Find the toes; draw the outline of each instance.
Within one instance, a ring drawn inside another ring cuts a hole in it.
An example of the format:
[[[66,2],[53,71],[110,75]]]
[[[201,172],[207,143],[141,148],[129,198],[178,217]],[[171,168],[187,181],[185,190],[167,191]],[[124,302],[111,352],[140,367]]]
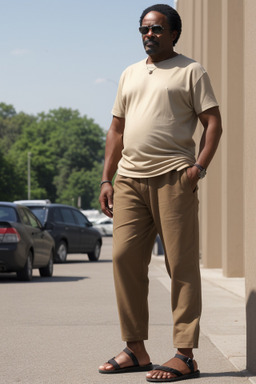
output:
[[[153,371],[149,371],[146,375],[147,378],[153,378],[153,376],[155,373],[155,371],[151,370]]]
[[[158,373],[156,376],[156,378],[161,379],[161,378],[165,379],[166,377],[166,373],[164,372],[162,373]]]
[[[151,372],[147,373],[146,377],[149,378],[157,379],[164,378],[164,379],[166,378],[170,378],[171,376],[170,374],[163,371],[149,371]]]
[[[154,371],[151,371],[147,373],[146,376],[148,378],[153,378]]]
[[[110,364],[106,363],[106,364],[100,366],[99,369],[102,370],[107,370],[105,371],[113,369],[113,366]]]
[[[158,379],[169,379],[173,377],[174,377],[176,376],[171,374],[171,373],[163,371],[159,371],[155,370],[157,371],[152,371],[148,372],[146,376],[147,378]]]

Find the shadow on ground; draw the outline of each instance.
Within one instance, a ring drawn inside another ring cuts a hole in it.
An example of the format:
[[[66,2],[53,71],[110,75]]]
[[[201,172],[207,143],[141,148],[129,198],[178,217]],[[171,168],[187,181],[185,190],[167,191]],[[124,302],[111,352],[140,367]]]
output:
[[[86,279],[90,278],[86,276],[54,276],[50,278],[43,278],[39,276],[33,276],[32,281],[28,282],[25,282],[17,280],[16,275],[17,274],[0,274],[0,284],[11,284],[9,283],[16,284],[25,284],[46,283],[52,283],[73,282],[77,282]]]

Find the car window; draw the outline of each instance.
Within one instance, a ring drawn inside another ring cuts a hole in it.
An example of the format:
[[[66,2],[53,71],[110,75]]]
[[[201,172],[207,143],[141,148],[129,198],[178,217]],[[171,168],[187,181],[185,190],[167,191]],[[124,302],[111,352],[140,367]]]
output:
[[[54,208],[53,211],[53,221],[56,222],[64,222],[64,220],[62,216],[60,208]]]
[[[32,213],[32,212],[29,211],[29,209],[26,209],[26,213],[29,219],[30,223],[33,228],[41,228],[40,222],[37,219]]]
[[[85,226],[88,224],[88,221],[86,217],[81,213],[75,210],[72,210],[73,214],[75,217],[79,225],[84,227]]]
[[[8,221],[17,222],[17,215],[15,209],[13,207],[1,206],[0,207],[0,221]]]
[[[77,224],[73,215],[72,214],[72,210],[68,208],[61,208],[61,213],[65,223],[68,224],[76,225]]]
[[[40,221],[43,226],[44,224],[46,219],[46,215],[47,209],[44,207],[29,207],[30,209],[39,220]]]
[[[105,224],[113,224],[113,221],[111,220],[107,220],[109,219],[103,221],[100,223]]]
[[[21,219],[22,222],[26,225],[32,226],[31,225],[29,218],[26,213],[25,208],[26,207],[20,207],[19,212]]]

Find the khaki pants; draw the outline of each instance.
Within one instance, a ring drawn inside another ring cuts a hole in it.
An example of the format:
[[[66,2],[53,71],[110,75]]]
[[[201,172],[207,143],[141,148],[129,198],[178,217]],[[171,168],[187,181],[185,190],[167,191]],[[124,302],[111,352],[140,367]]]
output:
[[[114,223],[113,246],[113,264],[115,285],[123,341],[139,341],[148,339],[148,267],[156,234],[159,233],[162,240],[165,252],[167,270],[171,277],[171,298],[174,327],[173,335],[174,347],[179,348],[198,348],[199,322],[201,311],[201,285],[199,263],[198,224],[198,204],[197,191],[193,192],[185,169],[181,171],[172,171],[158,177],[146,178],[129,178],[118,175],[115,182],[114,191]]]

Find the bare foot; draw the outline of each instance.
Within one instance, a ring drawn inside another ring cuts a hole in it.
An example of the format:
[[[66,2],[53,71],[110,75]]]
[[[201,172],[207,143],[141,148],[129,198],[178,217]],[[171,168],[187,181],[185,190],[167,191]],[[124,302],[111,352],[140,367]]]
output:
[[[133,352],[136,357],[138,361],[140,366],[148,365],[150,362],[150,358],[144,346],[144,343],[139,342],[135,342],[133,343],[127,343],[127,347],[129,348],[131,352]],[[132,360],[129,355],[123,351],[115,357],[114,358],[120,367],[120,368],[124,368],[133,366],[134,364]],[[114,366],[111,364],[107,362],[99,367],[99,370],[104,371],[104,370],[109,371],[114,370]]]
[[[175,369],[179,371],[183,374],[186,375],[191,373],[191,371],[187,365],[181,359],[177,358],[174,357],[162,365],[164,366]],[[149,379],[169,379],[177,377],[174,373],[168,372],[163,371],[155,369],[147,373],[146,378]],[[198,367],[196,362],[197,361],[193,360],[194,370],[197,371]]]

